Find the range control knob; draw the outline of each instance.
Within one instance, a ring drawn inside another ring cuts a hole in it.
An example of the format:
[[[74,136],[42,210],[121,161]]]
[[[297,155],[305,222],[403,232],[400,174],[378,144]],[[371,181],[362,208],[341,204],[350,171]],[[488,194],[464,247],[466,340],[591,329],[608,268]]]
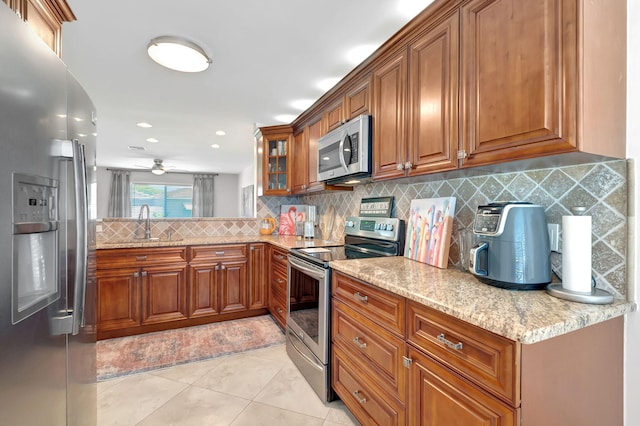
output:
[[[393,231],[394,227],[393,224],[387,224],[386,226],[386,230],[389,231]]]
[[[349,220],[348,219],[345,223],[345,227],[352,228],[354,227],[354,222]]]

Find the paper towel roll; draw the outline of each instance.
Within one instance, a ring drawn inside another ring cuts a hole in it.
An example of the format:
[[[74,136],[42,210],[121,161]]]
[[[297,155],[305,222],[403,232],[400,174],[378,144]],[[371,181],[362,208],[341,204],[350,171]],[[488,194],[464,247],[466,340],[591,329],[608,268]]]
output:
[[[591,216],[563,216],[562,220],[563,232],[562,255],[562,287],[568,290],[585,293],[591,293],[592,259],[592,220]]]

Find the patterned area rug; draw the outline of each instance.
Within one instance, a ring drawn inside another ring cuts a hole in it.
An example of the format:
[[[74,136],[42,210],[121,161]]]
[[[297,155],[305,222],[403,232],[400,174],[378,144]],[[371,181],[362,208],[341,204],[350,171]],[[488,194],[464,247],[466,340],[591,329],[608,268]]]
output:
[[[262,316],[152,333],[134,336],[97,341],[97,375],[99,381],[115,377],[162,368],[249,350],[283,344],[285,343],[285,336],[269,315]]]

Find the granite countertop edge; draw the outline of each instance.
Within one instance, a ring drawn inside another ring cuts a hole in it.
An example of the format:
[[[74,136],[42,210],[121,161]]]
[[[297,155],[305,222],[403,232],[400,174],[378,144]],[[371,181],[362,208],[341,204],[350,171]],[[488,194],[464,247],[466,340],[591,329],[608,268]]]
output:
[[[99,241],[95,244],[97,250],[119,249],[126,248],[175,247],[198,245],[203,245],[245,243],[268,243],[286,250],[294,248],[331,246],[338,246],[344,243],[341,241],[330,241],[319,239],[302,239],[295,236],[285,235],[235,235],[233,236],[215,236],[189,237],[172,240],[163,239],[150,241],[144,240],[122,239],[116,239],[109,241]]]
[[[331,262],[330,266],[336,270],[452,316],[458,319],[522,344],[533,344],[635,311],[637,307],[635,303],[617,299],[611,304],[599,305],[572,302],[551,296],[543,290],[531,291],[515,291],[493,287],[480,282],[471,274],[454,269],[441,269],[401,257],[364,259]]]

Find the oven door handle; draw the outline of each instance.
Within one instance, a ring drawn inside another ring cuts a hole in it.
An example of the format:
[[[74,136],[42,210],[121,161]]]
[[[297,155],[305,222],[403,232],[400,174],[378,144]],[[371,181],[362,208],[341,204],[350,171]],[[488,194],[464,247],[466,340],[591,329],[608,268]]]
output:
[[[325,278],[326,271],[322,268],[314,268],[306,263],[307,262],[300,261],[293,256],[289,256],[289,263],[291,267],[297,269],[314,278],[321,280]]]
[[[305,354],[298,346],[297,341],[296,343],[297,338],[292,336],[292,331],[288,329],[287,338],[291,344],[290,346],[304,359],[312,366],[318,371],[322,371],[324,366],[314,359]]]

